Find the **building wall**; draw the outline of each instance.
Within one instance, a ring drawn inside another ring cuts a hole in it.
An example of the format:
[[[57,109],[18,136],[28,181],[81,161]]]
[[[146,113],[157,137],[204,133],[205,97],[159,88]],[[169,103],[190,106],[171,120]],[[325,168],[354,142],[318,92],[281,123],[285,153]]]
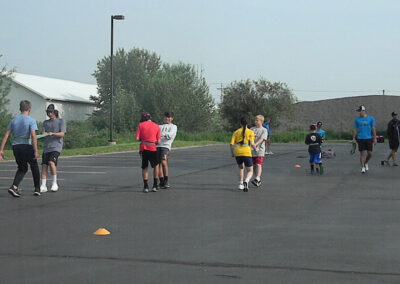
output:
[[[66,120],[85,120],[95,109],[94,105],[89,104],[85,103],[74,102],[52,101],[48,101],[43,98],[35,93],[26,88],[12,82],[12,84],[10,92],[7,97],[9,100],[8,111],[14,115],[20,114],[19,108],[19,104],[21,100],[28,100],[32,102],[31,116],[39,122],[41,122],[47,119],[46,113],[46,109],[49,104],[54,104],[57,110],[59,110],[60,116]]]

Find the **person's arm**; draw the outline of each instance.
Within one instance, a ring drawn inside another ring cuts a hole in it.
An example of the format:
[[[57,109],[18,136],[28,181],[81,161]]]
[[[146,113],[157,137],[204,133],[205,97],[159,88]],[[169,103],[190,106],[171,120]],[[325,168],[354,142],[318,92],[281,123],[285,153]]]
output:
[[[56,133],[52,132],[47,133],[51,136],[53,136],[59,138],[63,138],[65,136],[66,130],[66,125],[64,120],[61,120],[60,122],[61,124],[59,130],[60,131]]]
[[[176,126],[174,127],[172,126],[170,130],[171,131],[166,131],[163,133],[163,137],[168,140],[175,139],[177,131],[177,127]]]
[[[140,124],[137,128],[136,135],[136,141],[140,141]]]
[[[231,156],[234,157],[234,145],[230,144],[230,146]]]
[[[39,158],[39,154],[38,150],[37,141],[36,130],[31,130],[32,144],[33,145],[35,158],[37,159]]]
[[[156,136],[156,140],[155,144],[158,145],[161,143],[161,134],[160,127],[158,127],[158,130]]]
[[[4,148],[9,136],[11,132],[11,130],[7,130],[4,135],[1,143],[0,150],[0,161],[4,159]]]
[[[258,149],[255,143],[253,142],[255,141],[250,141],[250,146],[255,150],[253,151],[258,152]]]
[[[377,143],[376,128],[374,125],[372,128],[373,138],[373,142],[375,146]]]
[[[356,142],[356,138],[358,133],[358,129],[356,128],[354,128],[353,131],[353,140],[352,138],[353,142]]]

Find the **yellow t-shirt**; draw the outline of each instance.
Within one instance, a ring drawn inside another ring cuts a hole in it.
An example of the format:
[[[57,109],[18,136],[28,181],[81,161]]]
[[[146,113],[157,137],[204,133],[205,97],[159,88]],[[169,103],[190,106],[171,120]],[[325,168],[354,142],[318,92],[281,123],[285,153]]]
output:
[[[244,140],[243,142],[243,137],[242,132],[243,134],[243,129],[241,128],[234,132],[232,136],[231,143],[229,144],[233,145],[238,144],[235,149],[234,153],[236,157],[241,156],[248,157],[252,157],[250,142],[254,142],[255,136],[253,131],[247,128],[246,127]],[[241,145],[237,143],[242,142],[247,145]]]

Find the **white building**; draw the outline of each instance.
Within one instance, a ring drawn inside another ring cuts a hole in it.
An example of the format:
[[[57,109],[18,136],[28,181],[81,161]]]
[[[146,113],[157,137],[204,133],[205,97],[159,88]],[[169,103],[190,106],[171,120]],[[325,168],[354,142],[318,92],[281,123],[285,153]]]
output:
[[[9,101],[7,108],[10,113],[14,115],[20,113],[19,108],[19,104],[21,100],[29,100],[32,104],[31,116],[35,119],[40,122],[48,119],[46,115],[46,109],[49,104],[54,104],[57,110],[59,110],[60,116],[66,120],[86,120],[95,108],[94,102],[90,100],[90,96],[97,96],[97,85],[64,80],[39,76],[17,73],[12,73],[12,83],[10,92],[7,97]]]

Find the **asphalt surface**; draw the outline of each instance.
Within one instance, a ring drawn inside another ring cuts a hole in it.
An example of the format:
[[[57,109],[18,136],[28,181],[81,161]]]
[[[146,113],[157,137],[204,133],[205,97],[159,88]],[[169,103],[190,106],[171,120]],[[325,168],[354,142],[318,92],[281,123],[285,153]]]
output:
[[[30,172],[22,184],[22,198],[12,198],[7,192],[16,168],[15,162],[1,162],[0,168],[0,283],[400,283],[400,168],[379,165],[388,153],[387,144],[380,144],[375,149],[368,174],[361,174],[357,154],[350,156],[350,144],[327,144],[325,148],[333,148],[338,156],[324,161],[325,173],[322,177],[308,174],[308,157],[306,146],[301,144],[285,145],[273,145],[274,155],[267,157],[264,163],[263,183],[260,188],[251,187],[248,193],[237,190],[237,167],[227,145],[223,145],[173,150],[170,159],[170,189],[148,194],[142,193],[139,153],[132,152],[69,158],[61,158],[59,162],[60,192],[34,197]],[[92,233],[101,227],[108,229],[112,233],[107,236],[96,236]]]

